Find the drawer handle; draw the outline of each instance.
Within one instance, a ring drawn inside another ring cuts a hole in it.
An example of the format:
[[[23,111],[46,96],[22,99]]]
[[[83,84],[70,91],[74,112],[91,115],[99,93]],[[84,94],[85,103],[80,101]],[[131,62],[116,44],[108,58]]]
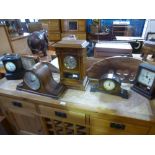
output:
[[[20,108],[22,107],[22,103],[14,101],[15,102],[12,102],[13,105],[17,107],[21,107]]]
[[[63,112],[61,112],[55,111],[55,115],[59,117],[66,118],[67,118],[67,114]]]
[[[110,122],[110,127],[113,128],[121,130],[124,130],[125,129],[125,125],[123,124],[116,123],[112,122],[111,124]]]

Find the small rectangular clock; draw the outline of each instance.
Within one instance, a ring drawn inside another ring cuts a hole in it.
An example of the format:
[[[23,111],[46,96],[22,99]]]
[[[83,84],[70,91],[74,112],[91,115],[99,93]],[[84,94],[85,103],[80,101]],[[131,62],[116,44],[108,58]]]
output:
[[[146,97],[149,99],[155,98],[155,66],[151,64],[143,63],[141,64],[140,64],[135,80],[132,89],[133,90]]]

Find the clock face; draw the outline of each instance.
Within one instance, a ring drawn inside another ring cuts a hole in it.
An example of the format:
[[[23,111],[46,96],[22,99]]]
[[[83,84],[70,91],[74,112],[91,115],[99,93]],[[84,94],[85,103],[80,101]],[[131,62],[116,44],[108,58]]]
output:
[[[7,62],[5,65],[6,69],[11,72],[14,72],[16,69],[16,65],[12,62]]]
[[[138,82],[142,84],[148,86],[146,87],[151,87],[155,79],[155,73],[143,68],[144,69],[141,69],[138,79]]]
[[[24,81],[28,87],[32,89],[33,90],[38,90],[40,87],[40,82],[38,78],[34,73],[30,72],[26,72],[24,76]]]
[[[71,56],[66,56],[64,59],[64,66],[68,69],[75,69],[77,66],[77,61],[75,57]]]
[[[110,91],[114,90],[116,86],[115,82],[112,80],[106,80],[103,82],[103,86],[105,90]]]

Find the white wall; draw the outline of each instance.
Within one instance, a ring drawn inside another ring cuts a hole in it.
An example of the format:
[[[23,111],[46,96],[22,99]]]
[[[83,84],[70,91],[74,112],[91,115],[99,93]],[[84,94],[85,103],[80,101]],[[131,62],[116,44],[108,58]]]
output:
[[[155,34],[155,19],[147,19],[144,26],[142,37],[145,38],[146,38],[148,32],[154,32]]]

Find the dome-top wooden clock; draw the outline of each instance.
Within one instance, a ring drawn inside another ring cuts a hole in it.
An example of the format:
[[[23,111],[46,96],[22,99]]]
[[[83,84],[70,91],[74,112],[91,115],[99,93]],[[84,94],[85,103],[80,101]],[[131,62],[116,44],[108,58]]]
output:
[[[57,42],[54,46],[56,50],[56,53],[58,57],[60,72],[61,83],[63,83],[66,87],[76,89],[85,90],[86,87],[88,83],[88,79],[86,75],[86,48],[89,43],[87,41],[83,40],[64,40]]]
[[[36,64],[31,68],[27,70],[26,70],[23,78],[23,82],[19,84],[18,84],[16,89],[19,90],[25,91],[30,93],[39,94],[37,95],[42,95],[54,98],[58,98],[61,96],[65,89],[65,87],[61,84],[54,80],[53,74],[56,70],[57,71],[53,65],[51,63],[47,62],[40,62]]]

